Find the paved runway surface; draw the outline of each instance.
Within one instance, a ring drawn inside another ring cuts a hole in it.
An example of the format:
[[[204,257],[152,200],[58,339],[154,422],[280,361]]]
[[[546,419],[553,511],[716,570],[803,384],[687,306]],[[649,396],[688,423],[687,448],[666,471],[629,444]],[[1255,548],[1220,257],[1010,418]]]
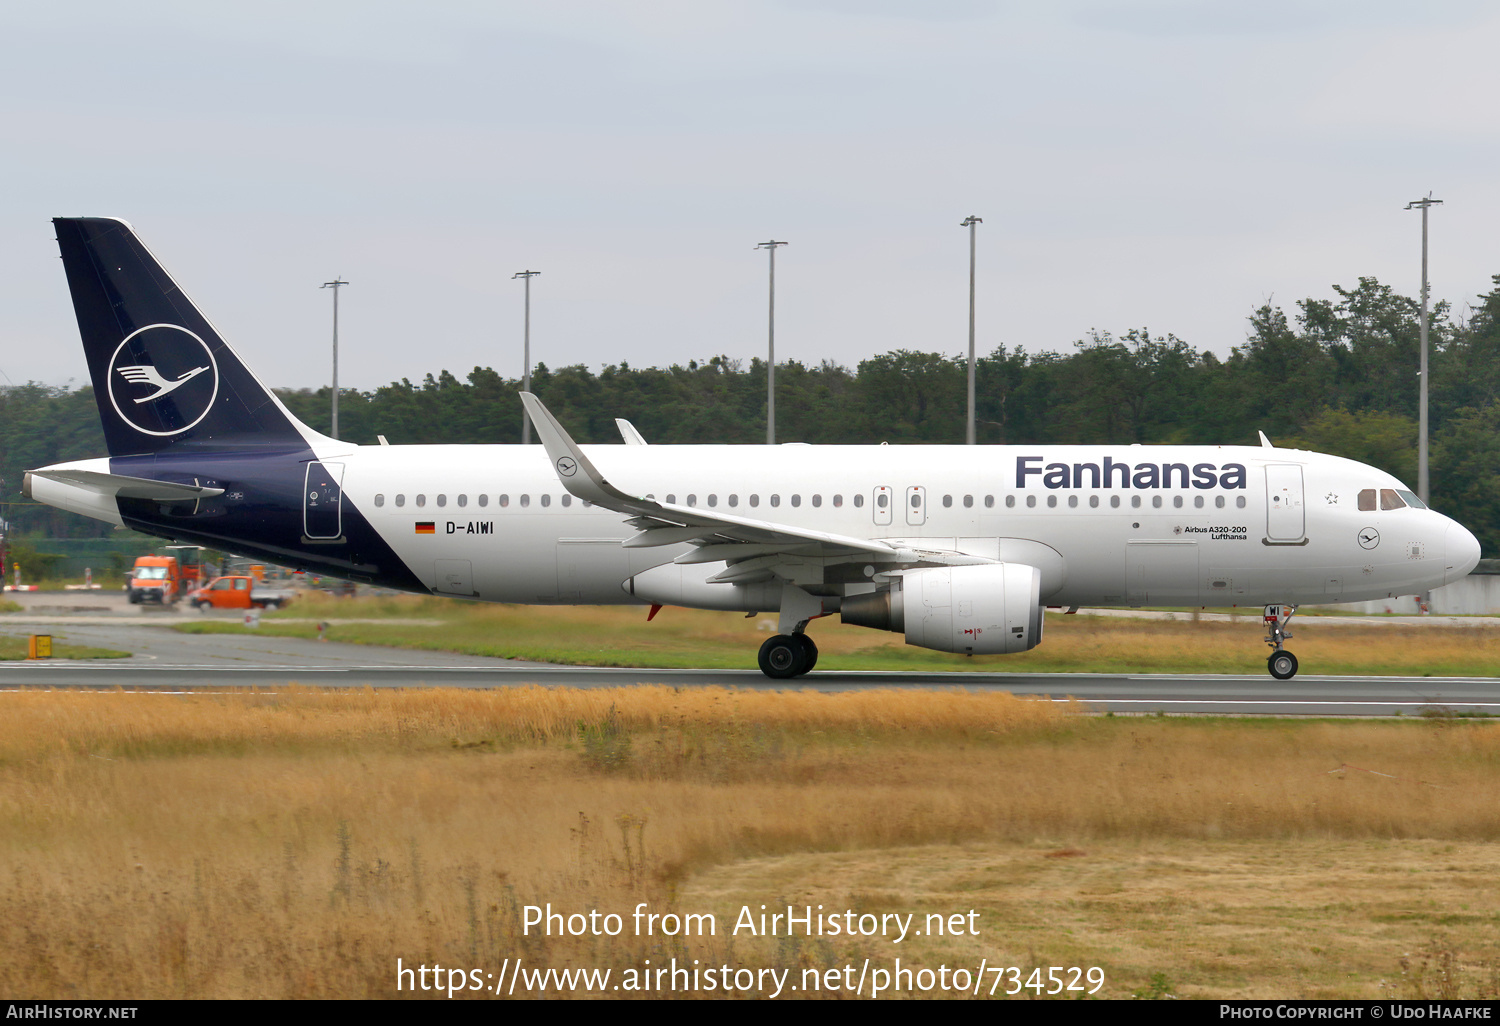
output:
[[[581,687],[627,686],[648,683],[685,687],[712,685],[765,689],[809,689],[833,691],[875,687],[962,688],[1079,699],[1097,711],[1297,715],[1415,715],[1436,710],[1500,714],[1500,678],[1326,677],[1307,673],[1284,683],[1265,676],[847,672],[816,672],[792,682],[772,682],[753,669],[729,671],[585,668],[253,635],[183,635],[160,627],[73,622],[46,627],[61,641],[133,651],[129,659],[0,663],[0,688],[35,687],[123,688],[167,691],[207,687],[270,687],[294,684],[335,687],[496,687],[529,683]],[[43,628],[0,621],[0,632],[23,635]]]

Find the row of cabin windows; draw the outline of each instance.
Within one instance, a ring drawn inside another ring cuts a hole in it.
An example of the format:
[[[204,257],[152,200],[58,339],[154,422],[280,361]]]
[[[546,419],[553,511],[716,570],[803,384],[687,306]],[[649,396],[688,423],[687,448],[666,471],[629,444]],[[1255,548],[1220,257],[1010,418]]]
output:
[[[1408,505],[1425,508],[1413,494],[1382,488],[1380,509],[1390,510]],[[1359,493],[1359,510],[1375,510],[1375,489],[1367,489]],[[882,491],[875,496],[876,507],[883,509],[888,506],[891,497]],[[1068,508],[1078,508],[1081,498],[1075,493],[1067,496]],[[1116,494],[1109,497],[1109,508],[1120,508],[1123,498]],[[518,496],[518,506],[528,508],[532,501],[528,493]],[[830,497],[833,508],[843,507],[844,498],[840,493]],[[569,494],[562,494],[559,500],[561,506],[570,508],[574,497]],[[1142,508],[1142,495],[1130,495],[1130,507]],[[439,493],[434,497],[437,507],[447,507],[447,495]],[[510,506],[509,494],[499,494],[497,504],[502,508]],[[538,497],[540,506],[549,507],[553,501],[551,495],[543,494]],[[1048,494],[1045,504],[1050,508],[1058,507],[1058,495]],[[1184,496],[1176,495],[1172,497],[1172,508],[1184,508]],[[458,494],[455,503],[459,508],[468,507],[467,494]],[[476,499],[478,507],[488,507],[489,495],[480,493]],[[1194,495],[1193,506],[1200,509],[1205,507],[1205,495]],[[426,507],[426,494],[418,494],[414,496],[415,507]],[[729,494],[726,505],[733,508],[739,506],[739,495]],[[1152,508],[1163,508],[1164,496],[1152,495]],[[1214,496],[1214,508],[1226,508],[1226,496]],[[780,494],[770,494],[769,506],[778,507],[782,504]],[[395,494],[394,505],[399,508],[406,506],[405,494]],[[974,506],[974,495],[964,495],[961,502],[966,509]],[[1037,495],[1025,496],[1025,504],[1029,509],[1037,506]],[[1089,495],[1088,507],[1100,507],[1100,495]],[[809,497],[814,508],[824,505],[820,493]],[[706,495],[707,506],[716,507],[719,500],[717,494]],[[760,506],[760,496],[752,493],[748,498],[749,507]],[[913,493],[910,500],[913,508],[921,507],[921,494]],[[801,507],[801,494],[792,494],[790,500],[791,507]],[[986,508],[995,507],[995,496],[986,494],[983,501]],[[1011,509],[1016,506],[1016,495],[1007,495],[1004,506]],[[374,505],[378,508],[385,505],[385,494],[375,494]],[[697,506],[697,494],[688,494],[685,498],[688,507]],[[855,494],[852,503],[856,508],[864,506],[864,495]],[[943,495],[942,506],[952,508],[954,496]],[[1236,496],[1236,508],[1246,508],[1246,497]],[[670,493],[665,496],[667,504],[676,504],[676,494]],[[581,500],[584,507],[593,505]]]
[[[414,497],[414,506],[425,507],[427,503],[427,495],[417,493]],[[508,507],[512,498],[507,494],[500,494],[497,498],[497,506]],[[573,504],[573,496],[569,494],[562,494],[559,499],[560,506],[569,507]],[[439,493],[434,498],[437,507],[447,507],[448,495]],[[394,496],[394,505],[399,508],[406,506],[406,495],[399,493]],[[486,494],[481,494],[476,497],[476,502],[479,507],[489,506],[490,497]],[[552,495],[543,494],[538,497],[539,504],[543,507],[549,507],[552,502]],[[458,494],[456,498],[456,506],[467,507],[469,500],[468,494]],[[529,507],[531,503],[530,494],[523,494],[518,497],[518,504],[522,507]],[[374,504],[377,508],[385,506],[385,497],[383,493],[379,493],[374,496]],[[579,500],[584,508],[593,505],[585,500]]]
[[[815,494],[809,497],[810,505],[815,508],[824,506],[824,497],[820,494]],[[842,508],[846,500],[842,494],[833,494],[831,498],[831,505],[836,508]],[[712,493],[705,495],[706,506],[717,507],[721,498],[716,494]],[[738,507],[741,497],[737,494],[730,494],[725,497],[727,507]],[[696,493],[690,493],[685,496],[685,505],[691,507],[698,506],[698,497]],[[794,494],[788,497],[791,507],[801,507],[804,498],[799,494]],[[768,504],[773,507],[779,507],[782,502],[781,494],[770,494],[768,498]],[[747,497],[747,504],[751,507],[759,507],[762,498],[757,494],[752,494]],[[859,508],[864,506],[864,495],[857,494],[852,497],[852,506]],[[677,504],[677,497],[675,493],[667,493],[663,500],[669,504]],[[879,504],[884,505],[886,496],[881,495]],[[654,493],[646,498],[655,498]]]
[[[1183,495],[1173,495],[1172,500],[1172,508],[1182,509],[1186,503]],[[1151,506],[1158,509],[1164,507],[1164,497],[1160,494],[1151,496]],[[1193,500],[1193,507],[1199,509],[1205,508],[1206,502],[1205,495],[1194,495]],[[1130,496],[1130,508],[1141,508],[1143,504],[1143,497],[1137,494]],[[1226,507],[1227,501],[1225,495],[1214,496],[1214,508],[1222,509]],[[1080,505],[1080,496],[1073,494],[1067,497],[1067,506],[1074,509]],[[1123,498],[1117,494],[1109,496],[1109,507],[1120,508]],[[1050,509],[1058,506],[1058,495],[1052,494],[1047,496],[1046,504]],[[1097,508],[1100,504],[1100,495],[1089,495],[1088,504],[1090,508]],[[1024,500],[1027,507],[1032,508],[1037,505],[1037,495],[1027,495]],[[1246,496],[1236,496],[1235,507],[1243,509],[1247,506]],[[1016,497],[1011,495],[1006,497],[1006,506],[1010,508],[1016,506]]]

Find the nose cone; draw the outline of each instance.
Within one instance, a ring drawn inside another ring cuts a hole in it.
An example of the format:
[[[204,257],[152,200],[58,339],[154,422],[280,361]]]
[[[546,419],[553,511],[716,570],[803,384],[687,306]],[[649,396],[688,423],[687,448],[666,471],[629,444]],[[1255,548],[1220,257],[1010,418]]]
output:
[[[1453,524],[1447,528],[1446,537],[1445,583],[1451,583],[1469,574],[1477,564],[1480,557],[1480,545],[1475,536],[1461,525]]]

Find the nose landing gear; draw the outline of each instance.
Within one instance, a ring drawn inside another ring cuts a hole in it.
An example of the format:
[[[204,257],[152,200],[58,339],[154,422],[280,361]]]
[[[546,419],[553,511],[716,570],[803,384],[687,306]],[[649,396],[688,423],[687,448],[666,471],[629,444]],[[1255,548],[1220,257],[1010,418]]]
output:
[[[1298,660],[1293,654],[1283,648],[1283,642],[1294,635],[1285,629],[1297,609],[1296,605],[1265,605],[1264,610],[1264,621],[1269,633],[1264,640],[1274,648],[1267,662],[1269,673],[1278,680],[1289,680],[1298,672]]]

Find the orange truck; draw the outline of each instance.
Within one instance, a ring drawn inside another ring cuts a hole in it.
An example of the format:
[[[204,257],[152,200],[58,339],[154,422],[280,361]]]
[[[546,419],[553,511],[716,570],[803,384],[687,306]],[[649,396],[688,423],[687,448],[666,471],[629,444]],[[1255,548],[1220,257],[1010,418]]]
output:
[[[176,603],[183,594],[183,583],[178,562],[175,557],[148,555],[137,558],[126,586],[128,600],[131,604],[154,603],[165,606]]]
[[[195,608],[201,610],[212,607],[222,609],[279,608],[293,599],[292,592],[258,587],[252,576],[220,576],[190,594],[190,600]]]

